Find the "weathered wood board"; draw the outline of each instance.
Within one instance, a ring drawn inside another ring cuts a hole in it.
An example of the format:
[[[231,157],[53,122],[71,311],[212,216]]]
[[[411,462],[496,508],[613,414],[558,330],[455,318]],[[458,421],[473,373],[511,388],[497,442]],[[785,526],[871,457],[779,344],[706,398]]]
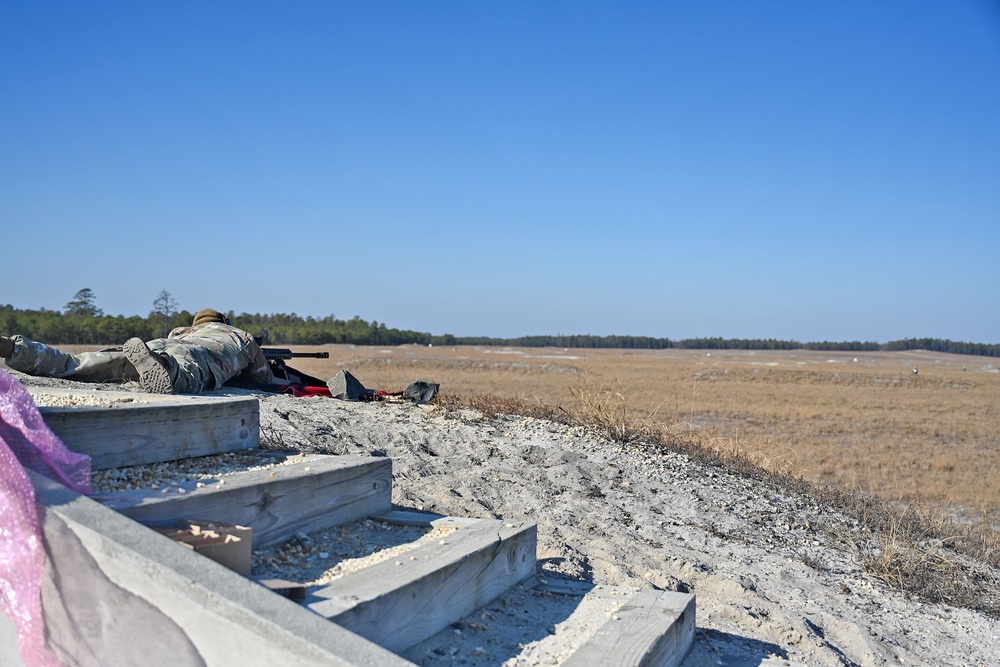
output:
[[[255,546],[263,546],[288,539],[297,532],[319,530],[388,511],[391,507],[392,464],[390,458],[374,457],[307,455],[303,461],[264,470],[254,470],[203,481],[200,488],[195,481],[182,484],[183,493],[149,489],[116,492],[94,496],[106,506],[146,525],[172,525],[179,519],[216,521],[252,527]]]
[[[563,663],[563,667],[672,667],[679,666],[693,645],[695,630],[695,595],[653,590],[645,590],[634,594],[598,632]]]
[[[311,592],[310,610],[377,644],[394,651],[404,650],[435,634],[475,610],[490,603],[511,587],[533,575],[536,567],[536,526],[529,523],[506,524],[501,521],[484,520],[458,530],[439,541],[418,547],[399,559],[390,559],[339,579],[320,589]]]
[[[113,407],[80,405],[62,406],[41,406],[39,411],[47,426],[73,451],[90,456],[94,470],[152,463],[254,448],[259,447],[259,402],[253,397],[170,396],[129,392],[109,392],[85,388],[75,389],[32,387],[28,389],[33,395],[44,394],[60,396],[91,396],[117,401]]]

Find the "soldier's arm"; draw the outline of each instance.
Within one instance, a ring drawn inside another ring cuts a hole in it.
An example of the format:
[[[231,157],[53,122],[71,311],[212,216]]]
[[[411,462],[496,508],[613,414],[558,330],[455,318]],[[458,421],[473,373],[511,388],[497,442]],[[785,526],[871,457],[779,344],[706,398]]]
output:
[[[274,383],[275,379],[268,362],[265,358],[260,346],[251,340],[248,345],[248,350],[251,355],[251,360],[244,372],[248,376],[251,381],[266,384]]]

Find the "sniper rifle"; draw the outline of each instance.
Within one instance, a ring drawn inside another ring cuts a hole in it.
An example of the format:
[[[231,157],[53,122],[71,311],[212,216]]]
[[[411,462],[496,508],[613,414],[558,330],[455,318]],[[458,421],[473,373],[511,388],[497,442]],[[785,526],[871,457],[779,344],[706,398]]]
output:
[[[270,361],[275,360],[285,360],[293,358],[329,358],[329,352],[294,352],[289,349],[283,348],[262,348],[261,349],[266,360]]]
[[[286,348],[266,348],[262,347],[261,350],[273,373],[276,378],[319,386],[323,386],[326,384],[321,380],[286,366],[285,361],[294,358],[316,358],[325,359],[329,358],[329,352],[294,352]]]

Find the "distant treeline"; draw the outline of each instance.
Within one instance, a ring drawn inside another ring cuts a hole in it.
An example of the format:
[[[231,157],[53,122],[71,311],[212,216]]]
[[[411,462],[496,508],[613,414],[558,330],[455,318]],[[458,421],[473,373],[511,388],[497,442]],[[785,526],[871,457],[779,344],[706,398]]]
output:
[[[960,354],[1000,357],[1000,344],[967,343],[933,338],[911,338],[884,343],[855,341],[841,342],[808,342],[768,339],[693,338],[678,340],[640,336],[613,335],[609,336],[578,335],[528,336],[515,338],[461,337],[448,334],[440,335],[392,328],[376,321],[369,322],[357,317],[345,321],[331,316],[317,318],[287,314],[233,313],[227,314],[235,325],[254,333],[264,326],[269,332],[268,345],[285,345],[357,344],[362,345],[476,345],[532,347],[653,349],[706,349],[862,351],[924,350]],[[9,305],[0,306],[0,335],[21,334],[31,339],[53,344],[78,344],[117,345],[134,336],[148,340],[166,335],[172,328],[190,325],[194,315],[187,310],[177,311],[170,307],[154,309],[148,316],[110,316],[93,307],[92,294],[84,309],[72,300],[64,311],[16,309]]]
[[[883,351],[922,350],[982,356],[1000,356],[1000,344],[987,344],[960,342],[933,338],[911,338],[886,343],[853,341],[841,342],[826,341],[802,343],[797,341],[770,339],[726,339],[715,337],[674,340],[665,338],[630,336],[559,335],[555,336],[531,336],[504,339],[483,337],[450,337],[448,344],[471,345],[496,345],[522,347],[607,348],[642,349],[709,349],[780,350],[804,349],[822,351]],[[432,341],[437,344],[437,336]]]
[[[193,315],[185,310],[164,321],[160,316],[141,317],[137,316],[128,317],[103,315],[89,316],[76,316],[50,310],[20,310],[7,305],[0,307],[0,335],[21,334],[31,339],[51,344],[120,344],[129,338],[137,336],[147,340],[163,336],[176,326],[190,325]]]
[[[361,345],[442,344],[447,336],[433,336],[427,333],[390,328],[376,321],[368,322],[356,316],[349,320],[339,319],[332,315],[317,319],[310,316],[304,318],[295,314],[253,314],[243,313],[236,315],[228,313],[234,325],[256,334],[262,326],[268,330],[267,344],[277,345],[355,344]]]
[[[37,310],[24,310],[5,305],[0,307],[0,335],[21,334],[31,339],[51,344],[76,344],[117,345],[132,337],[139,337],[145,340],[166,336],[173,328],[191,325],[194,314],[186,310],[167,313],[153,311],[147,316],[112,316],[98,313],[63,312],[45,309]],[[368,322],[357,317],[345,321],[331,316],[319,319],[282,314],[267,315],[242,313],[238,315],[230,311],[227,315],[234,325],[256,334],[261,327],[269,329],[267,343],[274,345],[344,343],[366,345],[433,344],[456,344],[454,336],[433,336],[427,333],[394,329],[376,321]]]

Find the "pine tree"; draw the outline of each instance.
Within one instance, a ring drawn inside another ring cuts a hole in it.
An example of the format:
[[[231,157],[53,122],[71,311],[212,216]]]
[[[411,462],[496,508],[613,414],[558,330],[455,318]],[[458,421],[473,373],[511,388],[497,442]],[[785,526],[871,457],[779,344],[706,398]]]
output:
[[[76,293],[72,300],[64,306],[65,314],[69,316],[85,318],[88,317],[99,317],[103,315],[103,311],[96,307],[96,297],[90,288],[83,288]]]

